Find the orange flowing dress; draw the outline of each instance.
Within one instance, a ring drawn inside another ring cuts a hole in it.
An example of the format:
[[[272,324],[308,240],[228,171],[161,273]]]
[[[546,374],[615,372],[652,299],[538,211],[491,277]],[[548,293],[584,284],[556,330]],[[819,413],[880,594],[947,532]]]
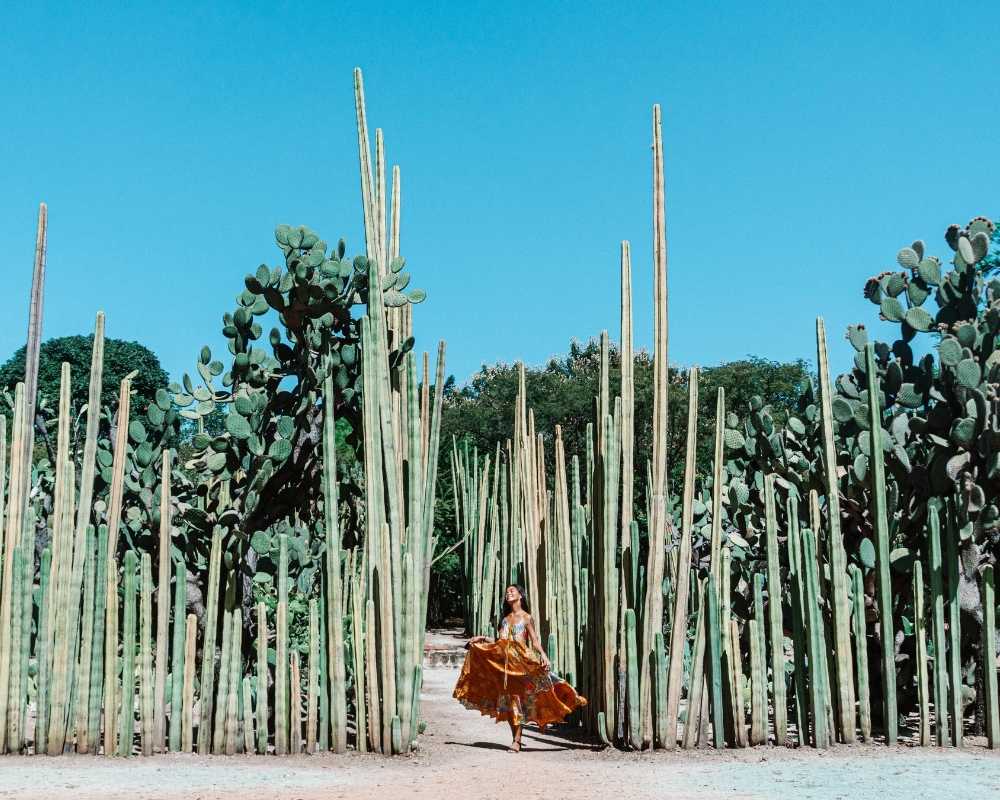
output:
[[[525,623],[516,623],[512,628],[505,619],[501,625],[499,638],[493,643],[477,643],[470,645],[453,696],[467,708],[494,718],[497,722],[508,721],[518,726],[530,721],[542,728],[563,720],[576,709],[586,705],[586,699],[578,695],[568,683],[549,671],[527,646],[525,640]]]

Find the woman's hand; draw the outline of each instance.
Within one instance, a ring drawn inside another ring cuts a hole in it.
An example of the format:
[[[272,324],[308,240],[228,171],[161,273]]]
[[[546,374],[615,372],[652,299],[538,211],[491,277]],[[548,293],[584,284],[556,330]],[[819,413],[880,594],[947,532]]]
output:
[[[481,636],[476,636],[471,638],[467,643],[467,647],[488,640],[488,637],[480,635]]]
[[[551,664],[549,658],[543,651],[541,654],[541,662],[547,671],[551,668]]]

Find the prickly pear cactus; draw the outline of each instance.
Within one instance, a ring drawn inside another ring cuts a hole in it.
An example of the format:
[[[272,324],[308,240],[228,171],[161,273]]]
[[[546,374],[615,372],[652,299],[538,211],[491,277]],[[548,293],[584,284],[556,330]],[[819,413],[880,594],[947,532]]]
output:
[[[289,555],[305,591],[319,565],[320,539],[308,540],[293,518],[322,520],[321,465],[319,454],[322,427],[321,384],[332,374],[336,391],[335,417],[344,428],[348,446],[360,454],[361,404],[360,316],[351,310],[368,302],[369,259],[346,257],[343,239],[332,249],[310,228],[279,225],[274,234],[285,264],[271,268],[264,265],[245,277],[245,289],[236,296],[236,308],[222,317],[230,355],[226,365],[203,346],[196,363],[197,376],[184,375],[181,384],[170,386],[171,399],[180,416],[200,426],[185,471],[198,477],[181,509],[183,521],[206,539],[216,524],[228,529],[246,556],[242,561],[261,584],[267,581],[267,572],[254,573],[259,556],[276,561],[278,534],[289,534]],[[394,258],[382,280],[386,305],[394,307],[423,301],[422,290],[405,291],[410,281],[403,258]],[[344,471],[340,505],[349,513],[360,514],[359,480]],[[393,343],[393,367],[413,347],[413,339]],[[265,341],[262,323],[269,315],[277,318]],[[211,423],[223,414],[222,430],[210,433]]]

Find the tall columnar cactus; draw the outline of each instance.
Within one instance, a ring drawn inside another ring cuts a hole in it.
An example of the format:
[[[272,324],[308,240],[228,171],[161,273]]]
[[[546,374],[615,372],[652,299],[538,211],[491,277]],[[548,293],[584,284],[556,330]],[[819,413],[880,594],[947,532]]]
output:
[[[90,681],[89,706],[87,710],[88,744],[96,753],[100,746],[101,709],[104,703],[105,638],[107,602],[107,575],[109,562],[105,555],[107,549],[108,531],[106,525],[98,525],[95,565],[92,648],[90,664]]]
[[[214,718],[212,727],[211,750],[212,754],[223,754],[225,745],[225,723],[229,693],[228,686],[230,672],[229,663],[232,650],[232,619],[233,611],[227,601],[223,610],[218,682],[216,688],[216,697],[214,703]]]
[[[934,651],[934,683],[935,737],[937,746],[942,747],[949,743],[948,699],[947,642],[945,630],[944,578],[941,548],[941,537],[939,512],[936,504],[932,503],[928,505],[926,532],[928,541],[930,577],[931,605],[931,632]]]
[[[723,644],[722,623],[720,616],[719,590],[715,585],[715,576],[710,574],[708,580],[706,593],[707,597],[707,621],[706,634],[709,664],[709,693],[712,716],[712,735],[714,748],[720,749],[725,746],[724,716],[728,698],[724,689],[723,674]]]
[[[267,655],[267,647],[268,633],[266,607],[263,602],[258,602],[257,609],[256,676],[257,752],[262,755],[266,755],[268,751],[269,717],[268,693],[269,689],[269,675]]]
[[[894,745],[898,737],[898,716],[896,695],[895,649],[893,615],[893,602],[890,578],[890,549],[883,453],[881,437],[882,425],[882,413],[879,398],[880,394],[875,363],[874,344],[868,343],[865,349],[866,372],[868,376],[868,406],[871,435],[871,468],[876,538],[877,589],[880,619],[880,636],[882,652],[883,722],[887,744]]]
[[[47,547],[41,553],[39,575],[39,594],[41,599],[38,618],[39,622],[34,652],[37,669],[36,696],[36,713],[34,747],[36,753],[47,752],[48,709],[49,703],[48,685],[50,657],[48,639],[48,607],[52,600],[49,590],[49,579],[51,568],[51,549]]]
[[[693,646],[688,697],[687,715],[682,742],[683,749],[690,749],[697,746],[701,729],[708,726],[708,720],[702,713],[702,699],[705,693],[706,635],[708,602],[706,584],[703,579],[697,588],[698,608]]]
[[[288,736],[288,696],[289,692],[288,675],[288,629],[287,616],[288,594],[288,553],[287,536],[283,533],[279,538],[280,543],[278,589],[278,596],[276,616],[275,673],[275,751],[277,755],[286,755],[289,749]]]
[[[783,594],[779,555],[774,475],[767,475],[764,483],[768,606],[768,627],[770,646],[770,658],[773,692],[775,744],[785,745],[787,730],[787,709],[783,617],[782,610]],[[762,618],[759,624],[765,624]]]
[[[94,548],[100,546],[93,527],[89,524],[87,529],[82,621],[79,654],[79,665],[77,671],[78,688],[75,715],[75,724],[77,751],[81,753],[90,753],[91,737],[89,719],[91,705],[92,669],[95,622],[94,616],[97,580],[96,563],[104,551]],[[42,573],[46,568],[43,563]]]
[[[214,705],[215,667],[215,655],[217,636],[218,601],[221,571],[222,543],[222,529],[217,526],[213,530],[209,562],[205,619],[203,639],[200,679],[200,719],[197,748],[199,753],[205,754],[210,752],[212,741],[212,724]],[[169,592],[165,592],[161,583],[159,599],[163,603],[169,596]],[[166,664],[166,652],[164,649],[163,659]]]
[[[131,756],[134,730],[135,688],[136,607],[136,579],[137,559],[135,550],[128,550],[125,555],[123,570],[123,613],[122,636],[122,678],[121,707],[119,713],[118,755],[126,757]]]
[[[165,691],[169,657],[170,575],[171,510],[171,455],[169,450],[163,450],[161,472],[160,517],[158,551],[158,581],[155,655],[156,659],[155,672],[155,685],[153,690],[154,706],[154,732],[153,737],[154,749],[163,750],[166,743]]]
[[[751,722],[750,745],[758,745],[767,743],[768,716],[766,664],[764,638],[763,575],[756,573],[754,577],[754,618],[748,622],[751,664]]]
[[[241,685],[240,676],[242,672],[241,654],[242,646],[242,615],[240,609],[235,609],[231,616],[230,651],[228,660],[227,692],[225,706],[224,739],[223,752],[227,755],[235,754],[238,743],[238,701]],[[295,673],[294,680],[297,685],[297,654],[294,654],[292,663]],[[292,697],[298,699],[296,691]],[[296,753],[300,751],[297,748],[292,750]]]
[[[313,599],[309,601],[309,658],[307,663],[308,669],[307,708],[306,723],[306,752],[311,754],[316,752],[317,738],[317,721],[319,702],[320,657],[319,624],[317,600]]]
[[[175,570],[172,650],[169,747],[173,752],[180,751],[182,736],[182,716],[181,711],[183,691],[182,680],[184,665],[185,622],[187,573],[186,566],[181,562],[177,562]]]
[[[22,493],[26,496],[29,481],[22,477],[24,462],[23,454],[28,436],[25,431],[25,393],[23,384],[18,384],[15,388],[12,442],[10,453],[10,475],[8,483],[7,515],[2,568],[2,582],[0,586],[0,753],[5,752],[7,747],[9,686],[13,657],[15,650],[12,638],[12,601],[17,587],[14,581],[13,568],[14,555],[20,540],[21,528],[20,524],[22,501]]]
[[[663,579],[667,521],[667,441],[669,372],[668,353],[668,271],[661,110],[658,104],[653,106],[652,134],[653,142],[653,202],[654,340],[652,482],[650,489],[652,508],[649,531],[649,547],[646,574],[648,587],[659,587]],[[652,744],[652,724],[651,691],[654,677],[650,670],[654,633],[662,628],[663,598],[661,591],[647,591],[645,608],[643,612],[643,633],[641,641],[641,682],[642,733],[644,746]]]
[[[670,660],[664,725],[667,735],[661,746],[667,749],[673,749],[676,743],[676,725],[683,678],[684,645],[687,637],[687,624],[692,538],[697,438],[697,418],[699,369],[695,367],[689,371],[688,378],[689,389],[687,434],[685,454],[685,473],[681,533],[677,558],[677,575],[669,654]],[[688,714],[692,713],[689,705]]]
[[[852,624],[855,646],[855,671],[858,687],[858,702],[861,737],[864,742],[871,741],[872,731],[866,622],[864,580],[861,568],[853,564],[849,568],[851,579],[852,603]]]
[[[185,644],[181,717],[181,752],[192,752],[193,746],[193,722],[194,682],[196,655],[197,616],[189,613],[186,620],[185,629]]]
[[[835,674],[830,677],[837,688],[836,708],[838,712],[837,726],[844,743],[855,742],[855,705],[854,682],[851,658],[850,621],[850,602],[846,579],[846,559],[840,522],[839,484],[837,470],[837,451],[834,439],[834,422],[825,327],[822,317],[818,317],[816,322],[820,396],[822,411],[824,473],[826,481],[827,521],[828,530],[827,541],[828,560],[830,565],[830,596],[833,615],[833,633]],[[881,421],[874,430],[881,430]]]
[[[140,611],[140,668],[139,677],[140,693],[141,751],[144,756],[152,756],[154,749],[154,697],[152,651],[153,626],[152,621],[152,570],[150,557],[148,553],[143,552],[140,561],[141,576],[140,581],[141,600]]]
[[[913,568],[914,632],[916,639],[916,658],[919,716],[919,740],[921,746],[928,746],[931,740],[930,727],[928,663],[922,569],[920,561],[914,561]]]
[[[825,646],[819,621],[821,611],[818,603],[819,599],[815,533],[805,528],[802,532],[802,548],[801,552],[804,575],[805,598],[808,638],[808,652],[810,676],[810,693],[813,728],[813,745],[818,748],[827,748],[833,743],[828,726],[823,670],[821,664],[825,657]]]
[[[988,746],[992,749],[1000,748],[1000,701],[997,684],[997,642],[995,612],[996,606],[994,568],[988,564],[983,570],[981,587],[984,618],[982,628],[982,661],[985,711]]]

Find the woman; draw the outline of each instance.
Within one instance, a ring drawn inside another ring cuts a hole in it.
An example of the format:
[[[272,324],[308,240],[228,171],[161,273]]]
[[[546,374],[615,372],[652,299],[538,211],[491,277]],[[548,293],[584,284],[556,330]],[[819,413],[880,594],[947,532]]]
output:
[[[586,705],[586,699],[579,696],[567,683],[550,672],[550,662],[544,651],[534,622],[528,611],[527,598],[523,587],[511,585],[506,588],[498,636],[495,641],[483,636],[472,637],[467,644],[468,652],[453,696],[468,708],[509,723],[512,735],[512,752],[520,752],[522,724],[526,721],[534,722],[541,728],[562,720],[577,708]]]

